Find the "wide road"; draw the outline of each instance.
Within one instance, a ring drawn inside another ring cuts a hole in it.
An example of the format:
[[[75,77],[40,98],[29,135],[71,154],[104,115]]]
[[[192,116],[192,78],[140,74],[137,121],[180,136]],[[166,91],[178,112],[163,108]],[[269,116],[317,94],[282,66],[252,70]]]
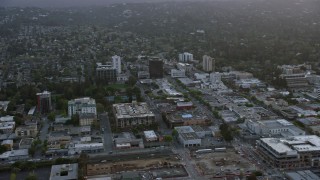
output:
[[[105,151],[108,152],[112,151],[113,145],[113,137],[109,120],[107,112],[100,114],[100,117],[99,115],[101,129],[104,129],[101,132],[103,138],[104,148]]]

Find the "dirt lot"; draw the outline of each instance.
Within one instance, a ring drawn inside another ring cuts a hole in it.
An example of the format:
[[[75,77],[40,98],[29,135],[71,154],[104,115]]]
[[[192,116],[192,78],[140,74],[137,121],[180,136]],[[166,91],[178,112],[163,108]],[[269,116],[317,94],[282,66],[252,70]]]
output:
[[[87,174],[90,175],[96,175],[108,173],[115,173],[123,171],[138,170],[139,170],[168,167],[178,165],[179,163],[175,157],[162,157],[164,158],[145,159],[141,159],[125,161],[115,162],[107,162],[93,163],[87,164]]]
[[[197,155],[194,159],[197,165],[197,168],[205,174],[208,175],[218,175],[233,174],[248,173],[255,170],[255,167],[250,162],[234,152],[233,150],[229,150],[226,152],[215,152],[204,154]]]

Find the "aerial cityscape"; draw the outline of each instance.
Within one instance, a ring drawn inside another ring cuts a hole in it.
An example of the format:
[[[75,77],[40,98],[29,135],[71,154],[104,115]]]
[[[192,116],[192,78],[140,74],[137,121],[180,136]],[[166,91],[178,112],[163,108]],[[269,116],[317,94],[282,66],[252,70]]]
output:
[[[106,1],[100,0],[87,1],[79,0],[65,1],[13,0],[0,0],[0,180],[163,180],[320,180],[320,0],[157,0],[153,1],[137,0]]]

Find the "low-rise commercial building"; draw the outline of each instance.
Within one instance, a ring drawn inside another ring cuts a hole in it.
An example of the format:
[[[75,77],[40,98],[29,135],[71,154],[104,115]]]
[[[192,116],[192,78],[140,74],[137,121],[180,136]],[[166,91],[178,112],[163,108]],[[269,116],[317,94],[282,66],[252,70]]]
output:
[[[0,122],[0,129],[3,133],[7,134],[8,133],[12,133],[15,127],[15,122],[13,121],[11,122]]]
[[[49,180],[77,180],[78,178],[78,164],[76,163],[74,164],[68,164],[54,165],[51,167],[51,171]]]
[[[172,69],[171,72],[171,77],[174,78],[182,78],[186,77],[185,72],[185,70]]]
[[[177,110],[189,110],[193,108],[194,108],[193,104],[190,100],[189,102],[177,102],[177,107],[176,105]]]
[[[157,141],[158,139],[158,135],[157,137],[156,133],[152,130],[148,131],[144,131],[144,136],[147,142],[148,141]]]
[[[194,110],[182,111],[178,111],[166,114],[166,118],[165,120],[171,129],[172,128],[178,126],[182,126],[201,125],[208,125],[212,122],[211,121],[206,115],[202,114],[200,110],[196,109]]]
[[[104,151],[104,148],[103,143],[70,143],[68,149],[68,154],[71,155],[78,155],[82,153],[96,153]]]
[[[113,110],[116,122],[117,127],[119,128],[123,128],[137,126],[142,124],[145,125],[150,125],[154,123],[155,123],[155,116],[153,112],[151,112],[146,102],[133,102],[131,103],[130,103],[113,104]]]
[[[15,133],[17,137],[36,137],[36,136],[38,132],[37,125],[23,125],[25,126],[20,126],[15,129]]]
[[[300,171],[295,171],[287,172],[286,174],[286,178],[288,178],[290,180],[316,180],[320,179],[320,176],[319,176],[311,171],[309,170],[302,170]]]
[[[29,158],[29,156],[28,149],[21,149],[17,150],[13,150],[5,152],[4,153],[0,155],[0,160],[4,161],[5,160],[11,161],[18,160],[25,160]]]
[[[6,150],[11,150],[13,146],[13,140],[6,139],[8,140],[3,140],[1,143],[1,145],[6,147],[8,149]]]
[[[19,149],[29,149],[31,147],[34,140],[33,138],[24,138],[20,140],[19,145]]]
[[[144,148],[143,139],[139,138],[136,138],[132,133],[126,132],[122,132],[124,133],[119,134],[117,138],[114,138],[115,146],[118,149],[138,148]]]
[[[305,132],[286,120],[282,119],[277,119],[277,120],[257,121],[248,120],[246,121],[246,125],[250,131],[257,134],[258,135],[268,137],[272,137],[281,135],[281,136],[285,137],[301,135],[305,135]]]
[[[270,164],[276,168],[286,169],[305,168],[320,168],[320,138],[315,135],[304,135],[302,136],[295,136],[284,138],[262,138],[257,141],[257,149],[262,158],[266,160]]]
[[[192,147],[201,146],[201,139],[193,129],[191,126],[178,126],[180,127],[175,127],[178,133],[178,139],[181,144],[185,147]]]

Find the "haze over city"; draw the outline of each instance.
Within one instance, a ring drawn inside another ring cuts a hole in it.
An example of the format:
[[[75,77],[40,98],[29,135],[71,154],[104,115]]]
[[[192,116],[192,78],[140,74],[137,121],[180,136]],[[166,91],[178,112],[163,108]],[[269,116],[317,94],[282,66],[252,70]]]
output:
[[[254,180],[259,179],[282,180],[301,180],[320,179],[320,0],[0,0],[0,179],[21,180],[59,180],[68,179],[91,180],[121,180],[125,179],[164,180]]]

